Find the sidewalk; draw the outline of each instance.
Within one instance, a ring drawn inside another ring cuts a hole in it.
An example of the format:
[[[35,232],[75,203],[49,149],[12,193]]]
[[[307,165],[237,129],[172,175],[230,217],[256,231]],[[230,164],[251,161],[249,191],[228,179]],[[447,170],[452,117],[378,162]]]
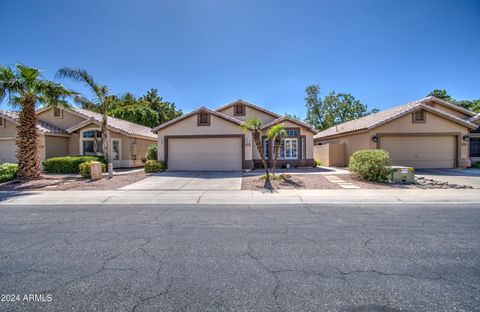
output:
[[[473,189],[443,189],[421,190],[414,189],[410,190],[401,189],[389,190],[357,189],[349,190],[340,189],[336,190],[282,190],[271,192],[242,190],[214,191],[137,191],[120,190],[104,191],[71,191],[53,192],[49,191],[41,192],[28,191],[24,192],[0,192],[0,205],[62,205],[75,204],[98,205],[110,205],[161,204],[269,204],[303,204],[307,203],[338,204],[379,203],[402,204],[435,203],[442,204],[465,203],[472,203],[480,205],[480,191]]]

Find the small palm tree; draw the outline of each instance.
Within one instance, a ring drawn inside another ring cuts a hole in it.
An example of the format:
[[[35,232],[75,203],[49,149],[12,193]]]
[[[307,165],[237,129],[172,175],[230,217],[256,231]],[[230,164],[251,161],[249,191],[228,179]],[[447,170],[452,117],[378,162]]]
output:
[[[10,105],[20,109],[17,130],[17,157],[19,164],[18,178],[27,180],[36,179],[41,176],[40,167],[39,141],[39,134],[37,130],[37,118],[35,109],[38,104],[45,106],[68,106],[66,98],[74,93],[64,87],[60,84],[43,79],[39,69],[29,67],[22,65],[17,65],[14,67],[0,66],[0,102],[7,98]]]
[[[82,82],[89,88],[93,95],[92,100],[80,95],[75,96],[75,102],[81,105],[83,108],[98,112],[102,115],[102,119],[100,133],[101,131],[102,151],[103,156],[109,163],[110,161],[108,150],[107,121],[107,114],[110,106],[114,100],[113,96],[109,96],[109,90],[107,86],[98,84],[88,72],[79,68],[75,68],[63,67],[57,71],[56,78],[68,78],[78,82]]]
[[[249,130],[252,134],[253,140],[257,149],[260,154],[261,160],[265,170],[266,181],[270,181],[267,162],[266,161],[263,146],[261,143],[261,131],[262,123],[260,119],[256,117],[251,117],[243,123],[240,127],[243,131],[248,132]]]
[[[267,136],[272,143],[273,143],[272,176],[275,177],[275,172],[276,164],[278,156],[278,152],[280,148],[282,138],[286,137],[287,133],[283,125],[282,124],[278,124],[269,128],[267,132]]]

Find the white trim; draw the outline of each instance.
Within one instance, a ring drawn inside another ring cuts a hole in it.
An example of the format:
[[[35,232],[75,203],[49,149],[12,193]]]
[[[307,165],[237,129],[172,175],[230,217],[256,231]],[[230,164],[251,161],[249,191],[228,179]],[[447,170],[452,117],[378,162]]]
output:
[[[0,141],[5,141],[14,140],[17,138],[15,137],[0,137]]]
[[[269,143],[269,138],[267,137],[263,137],[262,140],[263,140],[262,145],[263,145],[264,157],[267,161],[269,158],[267,154],[269,151],[270,153],[269,147],[267,143]]]
[[[299,145],[298,138],[285,138],[281,140],[280,153],[281,151],[281,147],[283,143],[284,149],[284,155],[280,155],[279,153],[279,158],[277,159],[284,160],[288,160],[299,159]],[[296,157],[293,156],[293,143],[290,143],[290,154],[287,158],[286,156],[285,158],[287,150],[286,146],[286,142],[294,142],[292,141],[296,141]]]
[[[91,156],[89,155],[84,155],[83,140],[84,142],[83,134],[84,132],[93,131],[99,131],[100,133],[100,128],[84,128],[86,129],[82,129],[79,134],[79,154],[83,156]],[[87,138],[88,141],[93,141],[93,138]],[[99,155],[95,155],[97,156],[101,156],[102,154],[100,153]],[[98,138],[101,142],[101,138],[102,137]],[[102,147],[103,149],[103,146]]]
[[[111,141],[111,152],[112,162],[115,161],[121,161],[122,159],[122,139],[120,138],[111,138],[110,143]],[[116,141],[118,142],[118,153],[119,159],[115,160],[114,158],[113,160],[113,142]]]

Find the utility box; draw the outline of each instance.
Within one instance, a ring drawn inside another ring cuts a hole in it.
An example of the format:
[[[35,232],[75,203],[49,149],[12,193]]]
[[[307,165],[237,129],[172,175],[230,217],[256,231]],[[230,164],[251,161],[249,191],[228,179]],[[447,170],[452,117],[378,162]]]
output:
[[[96,161],[92,161],[90,164],[90,168],[91,180],[98,180],[102,178],[102,168],[101,163]]]
[[[415,177],[414,168],[412,167],[397,166],[393,166],[392,165],[391,170],[390,182],[395,183],[400,183],[409,184],[414,182]]]

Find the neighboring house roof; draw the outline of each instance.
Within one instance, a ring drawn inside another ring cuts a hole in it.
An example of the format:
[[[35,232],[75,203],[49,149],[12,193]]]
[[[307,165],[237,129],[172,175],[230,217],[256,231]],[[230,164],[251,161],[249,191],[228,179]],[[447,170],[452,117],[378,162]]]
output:
[[[278,118],[282,117],[282,116],[275,113],[266,109],[249,102],[245,101],[241,99],[239,99],[232,102],[226,104],[216,109],[217,112],[225,109],[236,104],[243,104],[247,106],[251,107],[259,111],[261,111],[276,118]]]
[[[266,129],[276,124],[280,123],[284,121],[288,121],[299,125],[304,127],[308,130],[316,134],[318,132],[312,125],[305,123],[301,121],[287,116],[283,116],[283,117],[278,118],[269,123],[268,123],[263,126],[262,125],[262,130],[265,129]]]
[[[138,136],[147,138],[156,139],[156,136],[151,132],[151,128],[141,125],[117,118],[108,116],[107,121],[108,127],[113,130],[121,133],[128,136]],[[99,125],[102,121],[102,115],[98,113],[88,110],[71,106],[73,107],[65,108],[65,110],[69,111],[76,115],[87,120],[73,126],[66,130],[69,134],[70,133],[77,130],[89,124],[94,123]],[[39,110],[37,114],[46,110],[51,108],[44,108],[46,109]]]
[[[217,111],[214,111],[202,106],[202,107],[199,108],[187,114],[182,115],[176,118],[162,124],[158,126],[151,130],[151,131],[155,133],[162,129],[166,128],[178,122],[194,115],[201,112],[207,112],[224,120],[240,125],[244,123],[240,120],[225,114],[221,113]]]
[[[470,122],[475,122],[479,120],[480,120],[480,113],[474,116],[469,119]]]
[[[429,96],[425,98],[418,101],[429,102],[436,102],[441,104],[452,109],[463,113],[469,116],[475,116],[476,114],[475,112],[471,111],[453,103],[443,100],[433,96]]]
[[[326,139],[324,138],[340,135],[346,135],[356,131],[369,130],[413,112],[419,109],[423,109],[443,117],[457,123],[472,129],[476,128],[476,126],[467,120],[464,120],[454,115],[427,105],[427,103],[432,100],[439,100],[435,98],[430,97],[418,100],[402,105],[398,106],[373,114],[347,122],[334,126],[320,132],[314,136],[314,139]]]
[[[41,133],[46,134],[68,134],[67,132],[52,125],[40,120],[37,120],[37,128]],[[19,120],[18,112],[12,111],[0,110],[0,117],[10,121],[11,122],[17,124],[19,124],[18,118]]]

